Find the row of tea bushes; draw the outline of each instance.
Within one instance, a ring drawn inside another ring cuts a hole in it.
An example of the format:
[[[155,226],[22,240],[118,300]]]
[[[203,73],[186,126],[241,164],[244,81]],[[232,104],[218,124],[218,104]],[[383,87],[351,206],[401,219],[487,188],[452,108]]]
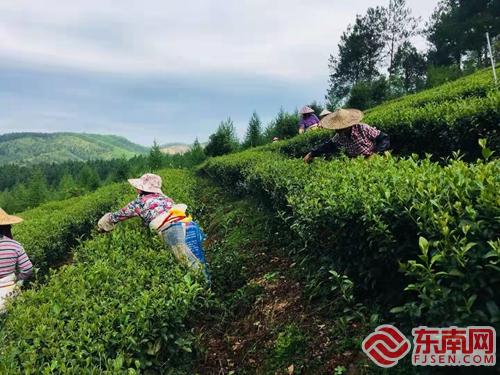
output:
[[[71,374],[94,373],[138,373],[148,369],[162,371],[187,364],[196,341],[186,324],[206,302],[207,295],[202,279],[187,272],[163,246],[159,239],[138,228],[136,223],[130,223],[110,234],[96,237],[88,241],[76,251],[76,264],[62,267],[59,272],[52,274],[48,283],[40,288],[26,291],[16,299],[0,326],[0,374],[26,374],[59,373]]]
[[[497,150],[499,142],[498,125],[500,102],[500,93],[493,80],[491,69],[485,69],[478,72],[449,83],[415,94],[406,96],[383,104],[368,111],[364,121],[377,127],[391,135],[391,145],[397,154],[419,153],[417,154],[431,153],[436,156],[449,156],[452,151],[460,150],[468,155],[469,160],[473,160],[481,154],[478,145],[478,139],[487,138],[490,145]]]
[[[46,273],[50,267],[66,260],[72,247],[77,245],[79,241],[85,238],[95,226],[97,221],[102,214],[108,211],[119,202],[123,201],[124,194],[128,191],[124,184],[113,184],[101,188],[94,192],[81,197],[77,197],[55,202],[50,202],[19,214],[26,221],[13,227],[13,237],[24,246],[34,265],[41,273]]]
[[[387,109],[404,108],[413,108],[422,107],[431,103],[437,104],[437,103],[469,98],[478,98],[485,97],[497,88],[494,85],[493,76],[491,68],[487,68],[455,80],[418,93],[400,97],[396,99],[388,101],[372,109],[367,112],[381,112]],[[500,68],[497,68],[497,75],[500,70]]]
[[[404,154],[417,153],[421,155],[425,153],[430,153],[436,156],[449,156],[452,151],[460,150],[466,154],[470,161],[480,155],[478,144],[479,138],[486,138],[494,150],[499,151],[498,147],[500,139],[498,129],[498,119],[500,115],[500,90],[493,90],[484,97],[470,97],[447,101],[441,101],[436,103],[430,102],[421,107],[399,106],[378,107],[367,114],[364,120],[391,135],[391,147],[397,154]]]
[[[500,321],[500,315],[496,301],[500,299],[500,248],[498,240],[500,209],[500,164],[498,160],[470,164],[457,160],[451,161],[444,167],[427,160],[399,159],[388,156],[378,156],[371,159],[339,159],[329,162],[319,160],[308,166],[300,160],[285,159],[277,154],[269,152],[250,151],[212,159],[202,166],[201,171],[223,186],[259,196],[274,207],[295,233],[300,236],[309,252],[333,264],[337,271],[345,273],[355,281],[358,292],[366,297],[379,300],[387,306],[405,305],[394,310],[402,315],[402,320],[424,323],[472,323]]]
[[[141,373],[149,371],[156,373],[173,373],[190,362],[196,339],[189,330],[189,323],[209,300],[209,293],[206,289],[201,275],[191,273],[178,263],[171,253],[165,249],[160,238],[151,233],[136,220],[121,224],[113,233],[98,235],[83,243],[75,252],[75,263],[61,268],[52,274],[47,284],[24,292],[9,307],[7,315],[0,320],[0,373],[10,374],[21,373],[25,374],[58,373],[72,374],[93,373],[98,374]],[[179,202],[191,203],[192,175],[184,171],[163,171],[162,176],[167,182],[165,192]]]
[[[365,117],[362,121],[374,126],[390,135],[392,148],[396,154],[403,155],[432,153],[435,157],[446,157],[459,150],[466,154],[468,160],[474,160],[480,155],[479,138],[486,138],[492,150],[499,152],[500,137],[498,129],[498,123],[500,104],[500,92],[493,82],[491,70],[484,70],[452,82],[416,94],[405,96],[383,104],[367,111]],[[277,151],[292,157],[303,157],[311,148],[333,136],[334,132],[325,130],[311,132],[283,141],[264,146],[260,149],[268,151]]]

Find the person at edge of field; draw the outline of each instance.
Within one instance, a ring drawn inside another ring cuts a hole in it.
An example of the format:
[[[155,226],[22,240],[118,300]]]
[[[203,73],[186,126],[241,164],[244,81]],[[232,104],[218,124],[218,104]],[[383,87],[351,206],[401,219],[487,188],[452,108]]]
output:
[[[18,292],[24,281],[30,278],[33,273],[33,265],[21,244],[14,240],[12,235],[11,226],[24,220],[19,217],[7,214],[4,210],[0,208],[0,313],[4,311],[4,306],[7,298],[15,296]]]
[[[368,157],[376,153],[381,153],[389,149],[390,144],[390,140],[388,135],[375,128],[360,122],[363,116],[363,112],[356,109],[340,109],[325,116],[321,121],[322,128],[337,130],[337,134],[327,141],[311,150],[304,158],[305,163],[309,163],[316,156],[335,153],[340,149],[345,149],[346,154],[350,157],[364,156]]]
[[[176,258],[181,262],[195,269],[202,269],[208,284],[211,284],[202,244],[205,236],[197,223],[193,221],[191,216],[186,213],[187,206],[183,204],[175,204],[171,198],[163,194],[161,177],[155,174],[147,173],[137,179],[129,179],[128,181],[136,190],[138,196],[123,208],[113,213],[107,213],[98,221],[98,229],[103,232],[112,231],[117,223],[133,217],[140,217],[147,226],[158,233],[166,245],[170,247]]]
[[[315,114],[313,109],[305,105],[299,112],[301,117],[299,121],[299,134],[303,134],[305,132],[319,128],[320,122],[319,118]]]
[[[320,123],[322,119],[328,115],[332,113],[332,112],[327,109],[325,109],[320,113],[319,117],[320,119]]]

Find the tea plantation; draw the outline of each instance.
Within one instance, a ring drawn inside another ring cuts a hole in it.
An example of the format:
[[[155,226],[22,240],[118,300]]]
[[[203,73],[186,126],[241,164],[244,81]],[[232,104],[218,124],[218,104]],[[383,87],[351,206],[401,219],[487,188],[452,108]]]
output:
[[[325,130],[237,153],[209,159],[196,170],[161,170],[165,193],[179,203],[187,203],[208,234],[206,248],[214,282],[212,290],[207,288],[202,276],[183,268],[157,237],[135,219],[121,225],[110,234],[99,234],[93,229],[101,214],[118,208],[134,195],[127,184],[112,184],[85,196],[48,204],[21,214],[25,222],[15,228],[14,236],[23,244],[42,276],[9,305],[7,314],[0,316],[0,374],[132,374],[136,373],[163,374],[211,373],[205,365],[210,362],[236,373],[289,373],[291,364],[304,373],[318,365],[318,355],[331,355],[332,369],[346,357],[357,363],[367,359],[360,351],[360,337],[380,323],[394,323],[407,332],[417,325],[443,326],[492,325],[500,330],[500,165],[498,144],[499,90],[492,85],[490,72],[483,71],[433,89],[391,101],[369,111],[364,121],[390,133],[394,151],[367,159],[339,157],[329,160],[318,158],[309,166],[301,159],[311,147],[332,135]],[[267,299],[284,298],[288,314],[268,313],[282,323],[276,331],[266,328],[257,311],[247,313]],[[327,320],[335,327],[325,337],[313,337],[312,323]],[[246,345],[241,361],[251,358],[253,362],[240,367],[226,358]],[[251,342],[240,343],[238,332],[252,332],[252,327],[266,335],[245,338]],[[308,339],[331,343],[319,353],[307,345]],[[359,366],[360,373],[374,373],[374,367]],[[252,357],[256,352],[268,357],[259,361]],[[285,297],[275,285],[286,285]]]

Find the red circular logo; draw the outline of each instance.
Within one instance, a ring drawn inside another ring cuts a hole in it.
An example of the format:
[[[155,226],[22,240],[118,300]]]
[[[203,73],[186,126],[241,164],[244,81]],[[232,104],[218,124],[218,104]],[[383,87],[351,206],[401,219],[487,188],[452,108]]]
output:
[[[375,331],[365,338],[362,344],[362,349],[374,363],[381,367],[387,368],[395,366],[409,351],[411,347],[410,341],[395,327],[391,325],[380,325]]]

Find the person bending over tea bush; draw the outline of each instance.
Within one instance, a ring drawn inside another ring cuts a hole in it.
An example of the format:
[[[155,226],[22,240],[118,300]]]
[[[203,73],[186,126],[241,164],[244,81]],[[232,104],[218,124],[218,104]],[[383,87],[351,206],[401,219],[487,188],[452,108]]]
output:
[[[23,282],[25,280],[32,276],[33,270],[33,266],[28,256],[21,245],[13,239],[11,231],[11,225],[24,221],[20,217],[9,215],[0,208],[0,312],[3,311],[7,297],[14,296]],[[16,277],[16,271],[18,271],[18,275]]]
[[[341,109],[325,116],[321,121],[320,126],[323,128],[337,130],[337,134],[329,140],[313,149],[304,157],[304,162],[309,163],[315,157],[324,154],[331,154],[336,152],[340,149],[345,149],[346,154],[350,157],[356,157],[362,155],[367,157],[375,153],[381,153],[388,149],[390,144],[389,136],[377,129],[366,124],[360,123],[363,116],[363,112],[355,109]]]
[[[305,105],[299,112],[300,116],[299,125],[299,134],[303,134],[305,132],[312,130],[319,129],[320,120],[315,114],[313,109]]]
[[[165,243],[171,248],[174,254],[179,261],[195,269],[201,268],[208,283],[209,276],[202,244],[205,236],[197,223],[193,221],[191,216],[186,214],[187,205],[181,204],[175,204],[171,198],[163,194],[161,189],[162,181],[160,176],[148,173],[137,179],[128,179],[129,183],[136,188],[137,198],[120,210],[113,213],[107,213],[98,221],[98,230],[106,232],[113,230],[117,223],[133,217],[141,217],[145,224],[160,235]]]

